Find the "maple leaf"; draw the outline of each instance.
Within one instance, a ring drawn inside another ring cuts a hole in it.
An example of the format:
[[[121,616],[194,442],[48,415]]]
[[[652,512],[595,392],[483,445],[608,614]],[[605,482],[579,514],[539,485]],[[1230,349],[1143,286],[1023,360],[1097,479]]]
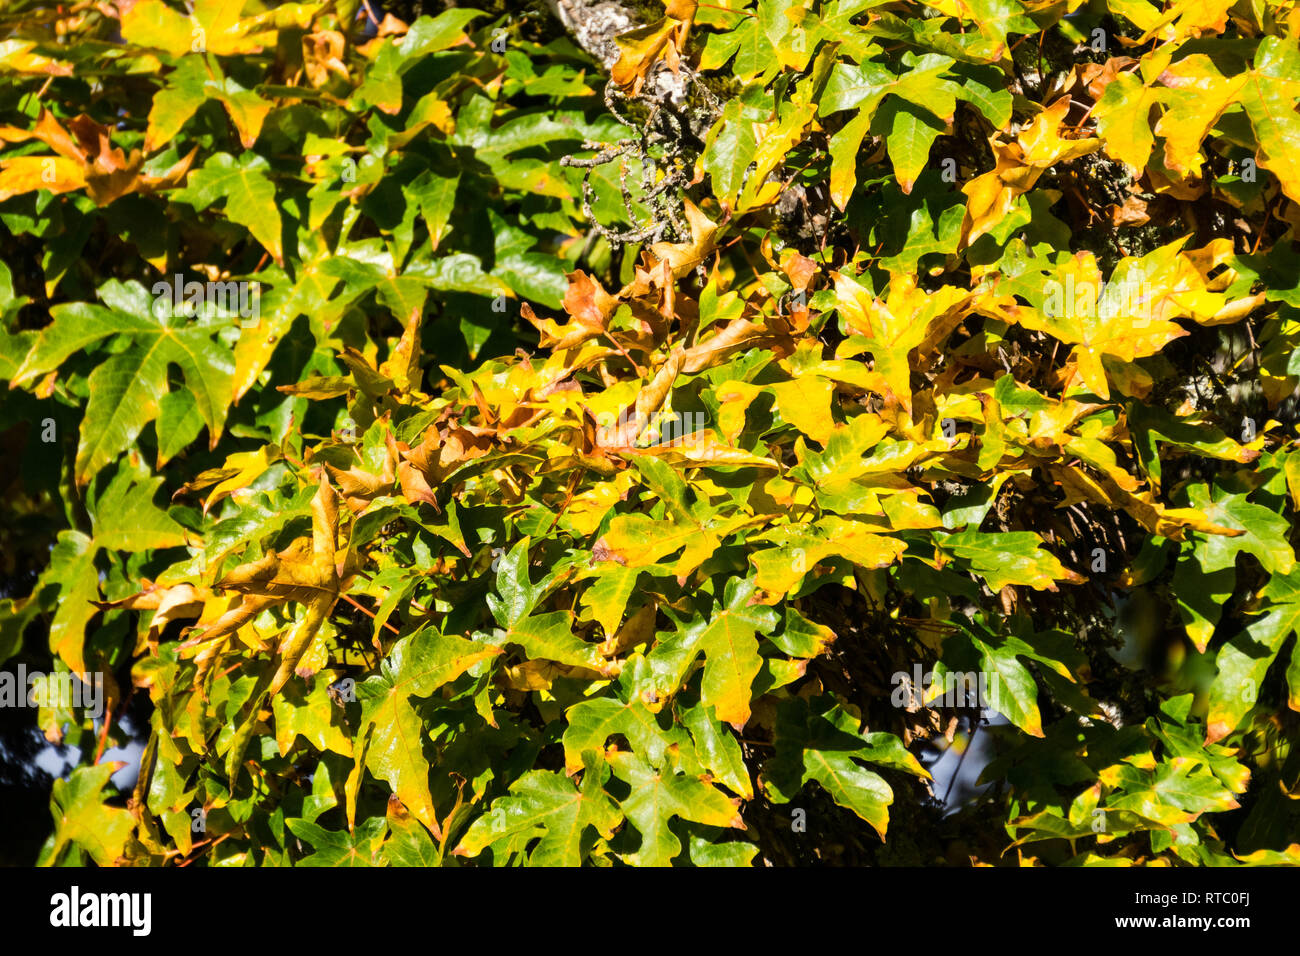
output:
[[[679,68],[677,44],[684,28],[689,25],[667,15],[656,23],[649,24],[619,34],[614,40],[620,52],[619,58],[611,68],[611,76],[616,83],[634,96],[640,92],[656,62],[661,58],[675,73]]]
[[[836,349],[837,358],[850,357],[860,351],[869,350],[873,355],[874,367],[905,411],[912,412],[911,353],[915,348],[925,352],[937,347],[962,319],[974,299],[971,293],[947,285],[931,293],[918,288],[914,275],[896,273],[891,275],[884,300],[873,296],[853,279],[839,272],[833,274],[837,306],[853,337]]]
[[[1031,301],[1030,309],[1009,305],[1001,314],[1025,327],[1048,333],[1074,348],[1070,354],[1075,369],[1071,378],[1095,394],[1109,399],[1110,391],[1104,357],[1128,362],[1157,353],[1170,342],[1189,333],[1172,319],[1186,316],[1210,324],[1225,306],[1225,295],[1210,290],[1205,271],[1192,256],[1181,252],[1185,239],[1161,247],[1141,258],[1127,257],[1113,271],[1109,282],[1104,283],[1094,255],[1088,251],[1061,258],[1051,271],[1028,272],[999,287],[999,291],[1013,291]],[[1212,256],[1221,255],[1221,247],[1213,247]]]
[[[342,582],[336,562],[338,523],[337,497],[327,477],[322,472],[318,491],[311,504],[313,532],[311,539],[300,538],[283,551],[270,553],[261,559],[239,566],[220,578],[213,587],[219,591],[231,591],[240,596],[237,603],[213,622],[189,637],[183,646],[212,645],[237,631],[264,610],[290,602],[302,604],[306,610],[280,643],[277,666],[264,693],[265,698],[273,697],[289,679],[336,602]]]
[[[961,245],[966,246],[994,228],[1009,213],[1016,198],[1032,189],[1044,171],[1057,163],[1077,158],[1095,151],[1103,145],[1100,139],[1090,138],[1066,140],[1060,135],[1061,125],[1070,106],[1070,98],[1062,97],[1045,108],[1013,143],[992,143],[996,168],[964,184],[961,191],[969,198],[961,229]]]

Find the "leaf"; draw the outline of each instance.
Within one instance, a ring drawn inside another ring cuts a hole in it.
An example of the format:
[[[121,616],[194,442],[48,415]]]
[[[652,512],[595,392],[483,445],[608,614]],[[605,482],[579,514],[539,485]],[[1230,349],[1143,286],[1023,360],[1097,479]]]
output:
[[[157,397],[167,390],[168,342],[159,336],[143,348],[114,356],[96,368],[89,378],[91,397],[82,426],[76,466],[79,483],[85,483],[133,442],[145,425],[159,415]]]
[[[944,132],[945,124],[911,102],[896,97],[887,101],[880,113],[880,122],[889,130],[885,138],[889,155],[894,167],[894,173],[905,195],[910,194],[917,178],[929,163],[931,147],[937,137]]]
[[[995,169],[972,180],[961,188],[968,198],[966,215],[962,227],[962,245],[967,246],[999,224],[1011,209],[1014,200],[1034,187],[1043,171],[1059,162],[1064,162],[1095,151],[1102,146],[1102,140],[1094,138],[1067,140],[1060,136],[1061,125],[1070,104],[1069,97],[1063,97],[1050,104],[1014,142],[1007,144],[994,144]]]
[[[683,714],[683,722],[690,730],[695,746],[696,755],[702,766],[727,787],[746,800],[753,800],[753,789],[750,775],[737,739],[725,730],[716,716],[716,708],[699,704]]]
[[[917,288],[915,277],[907,274],[890,275],[887,295],[883,300],[873,296],[853,279],[841,273],[833,273],[837,308],[846,326],[874,356],[875,368],[906,411],[911,409],[911,351],[927,341],[937,347],[963,317],[963,310],[971,300],[970,294],[947,285],[932,294]]]
[[[60,532],[50,558],[50,564],[43,579],[59,586],[58,606],[50,626],[50,651],[63,660],[74,674],[85,675],[88,671],[84,657],[85,627],[97,611],[93,603],[99,596],[99,577],[93,560],[97,551],[87,536],[73,529]]]
[[[160,0],[141,0],[124,12],[121,18],[121,32],[123,39],[132,44],[160,49],[175,57],[189,52],[194,39],[190,19],[173,10]]]
[[[950,638],[954,647],[945,642],[943,659],[934,667],[935,680],[923,703],[929,704],[941,692],[948,693],[948,688],[961,686],[949,675],[972,674],[971,669],[961,670],[973,658],[980,690],[987,695],[987,705],[1026,733],[1038,737],[1044,736],[1040,711],[1037,703],[1038,687],[1034,677],[1019,659],[1020,655],[1042,659],[1030,646],[1015,638],[999,636],[986,631],[977,634],[970,628],[964,628],[956,638]]]
[[[103,792],[113,774],[126,765],[121,762],[107,762],[92,766],[75,767],[67,779],[55,779],[52,790],[51,807],[55,822],[53,842],[42,854],[40,865],[57,866],[68,844],[76,844],[99,866],[113,866],[124,853],[126,842],[134,830],[135,820],[128,810],[105,805]]]
[[[1163,100],[1160,92],[1145,85],[1139,77],[1129,73],[1120,73],[1106,87],[1105,92],[1095,105],[1093,111],[1107,154],[1121,161],[1139,173],[1144,169],[1154,145],[1154,134],[1148,114]]]
[[[184,545],[189,542],[185,530],[166,513],[154,506],[153,499],[163,482],[161,477],[138,480],[138,476],[129,469],[122,467],[94,506],[94,546],[128,552],[141,552]]]
[[[629,600],[639,576],[638,569],[612,565],[601,569],[593,582],[582,594],[580,602],[606,635],[612,636],[617,633]]]
[[[531,582],[528,568],[530,541],[527,537],[513,547],[508,554],[501,558],[496,577],[496,586],[500,597],[489,595],[488,605],[497,621],[502,627],[512,627],[530,614],[545,593],[554,576],[548,577],[535,587]]]
[[[1292,201],[1300,202],[1300,128],[1300,118],[1295,116],[1295,105],[1300,96],[1300,49],[1295,40],[1269,36],[1261,39],[1248,80],[1242,88],[1241,100],[1260,144],[1259,164],[1277,176],[1281,188]]]
[[[1126,793],[1107,802],[1106,810],[1127,811],[1163,826],[1194,821],[1204,812],[1220,812],[1237,808],[1238,804],[1229,790],[1210,773],[1198,767],[1196,761],[1183,757],[1175,757],[1159,764],[1153,772],[1123,765],[1118,768],[1117,780]]]
[[[845,210],[857,184],[856,167],[862,142],[872,124],[873,116],[869,112],[861,111],[830,138],[829,151],[832,160],[830,175],[830,194],[833,202],[841,211]]]
[[[1248,79],[1245,75],[1227,78],[1220,73],[1209,56],[1199,53],[1184,57],[1160,74],[1159,81],[1169,90],[1162,98],[1167,107],[1154,131],[1164,139],[1164,163],[1171,171],[1189,175],[1199,175],[1203,165],[1202,142],[1227,108],[1236,101]]]
[[[903,541],[877,533],[872,525],[829,516],[812,524],[806,533],[798,533],[793,530],[795,526],[785,526],[779,539],[780,547],[755,552],[749,557],[756,570],[754,582],[766,594],[763,603],[773,603],[797,588],[798,584],[827,557],[838,556],[865,570],[887,567],[899,559],[906,547]]]
[[[1177,267],[1179,241],[1140,260],[1126,259],[1116,268],[1109,283],[1103,283],[1093,254],[1080,252],[1057,266],[1047,281],[1026,292],[1034,308],[1014,310],[1015,320],[1024,327],[1045,332],[1076,348],[1071,352],[1079,380],[1087,390],[1105,399],[1111,396],[1103,356],[1130,361],[1159,352],[1166,344],[1188,333],[1170,318],[1187,312],[1180,308],[1185,277],[1167,274]],[[1195,281],[1200,290],[1205,290],[1204,282]]]
[[[389,799],[387,819],[390,835],[383,845],[382,857],[389,866],[406,867],[432,867],[441,865],[441,857],[431,838],[427,829],[407,812],[399,800]]]
[[[834,389],[833,383],[817,376],[806,375],[787,383],[779,383],[772,386],[772,392],[783,419],[820,444],[825,444],[834,425],[831,409],[831,401]]]
[[[82,163],[60,156],[22,156],[0,159],[0,202],[21,194],[37,190],[45,190],[56,194],[69,192],[84,188],[87,183]]]
[[[432,248],[435,252],[448,232],[460,181],[460,174],[450,177],[435,176],[431,170],[425,170],[407,187],[407,195],[417,202],[429,233]]]
[[[652,565],[677,552],[682,552],[675,566],[675,574],[683,580],[717,549],[722,537],[745,523],[744,517],[738,515],[720,522],[711,518],[717,512],[705,502],[686,502],[685,486],[669,467],[649,458],[638,458],[637,467],[649,480],[668,509],[667,519],[658,519],[642,514],[618,515],[610,522],[609,529],[596,544],[595,551],[606,560],[613,560],[631,569]]]
[[[424,728],[414,698],[425,698],[482,662],[499,656],[502,650],[427,628],[397,642],[381,665],[381,672],[357,686],[357,695],[362,703],[362,724],[374,727],[366,762],[374,776],[387,782],[409,811],[436,835],[439,831],[429,784],[430,763],[424,754]]]
[[[676,733],[663,730],[656,716],[639,699],[627,704],[609,697],[597,697],[574,705],[567,711],[567,724],[562,739],[565,755],[566,773],[574,774],[583,768],[583,752],[594,749],[603,750],[610,736],[616,734],[623,735],[637,754],[655,768],[665,767],[665,752],[675,744]]]
[[[837,804],[852,811],[876,830],[883,841],[888,825],[888,807],[893,801],[893,791],[879,775],[860,766],[855,760],[874,761],[882,757],[885,763],[897,763],[902,753],[905,769],[923,776],[927,773],[898,745],[897,751],[886,740],[891,735],[879,734],[864,738],[852,727],[853,721],[827,697],[809,701],[798,696],[781,701],[777,708],[774,756],[764,764],[760,783],[774,803],[789,803],[806,783],[815,779]]]
[[[341,712],[331,699],[326,680],[316,679],[309,694],[290,684],[271,702],[275,725],[275,740],[281,756],[285,756],[300,736],[320,752],[331,751],[347,757],[352,756],[352,741],[341,718]]]
[[[665,650],[662,644],[650,656],[652,664],[664,659],[675,679],[672,686],[664,688],[666,695],[671,695],[699,653],[703,653],[706,659],[701,689],[702,702],[715,706],[718,719],[739,730],[748,722],[751,711],[751,689],[761,667],[757,634],[775,629],[778,618],[772,609],[748,603],[755,589],[752,581],[732,579],[727,582],[723,604],[705,621],[698,621],[680,632],[680,644],[661,654]]]
[[[1203,513],[1209,521],[1227,528],[1238,529],[1245,533],[1238,536],[1207,535],[1197,546],[1195,553],[1203,571],[1211,573],[1233,566],[1239,552],[1245,551],[1255,556],[1269,573],[1289,574],[1295,565],[1295,555],[1287,539],[1290,528],[1289,522],[1271,509],[1248,502],[1248,494],[1224,495],[1213,501],[1210,488],[1203,484],[1196,484],[1187,489],[1192,506]]]
[[[649,74],[651,67],[666,51],[667,63],[676,63],[676,55],[671,38],[680,25],[679,21],[665,16],[660,21],[620,33],[613,39],[621,54],[611,68],[610,75],[614,82],[633,95],[639,93]]]
[[[1247,713],[1255,708],[1264,679],[1287,639],[1300,625],[1300,573],[1275,574],[1260,594],[1270,602],[1264,614],[1248,623],[1243,631],[1221,647],[1215,660],[1216,674],[1209,693],[1206,744],[1214,743],[1235,731]]]
[[[1173,582],[1173,597],[1189,636],[1199,652],[1203,653],[1214,633],[1226,604],[1234,591],[1236,582],[1235,568],[1229,567],[1207,573],[1192,554],[1180,556],[1176,566]]]
[[[267,174],[270,165],[260,156],[247,154],[239,160],[227,153],[216,153],[199,169],[192,173],[186,187],[171,194],[174,201],[189,202],[199,213],[224,200],[223,210],[228,218],[248,229],[250,233],[271,255],[278,265],[284,263],[281,239],[281,218],[276,203],[275,186]]]
[[[503,638],[503,642],[516,644],[523,648],[527,657],[532,660],[548,660],[567,665],[589,669],[604,674],[611,674],[614,670],[600,655],[598,645],[587,642],[573,632],[573,616],[571,612],[562,611],[538,615],[527,618],[510,627]]]
[[[222,103],[238,132],[241,144],[246,149],[251,149],[257,141],[265,119],[273,108],[273,104],[241,86],[231,78],[227,77],[218,82],[211,79],[204,84],[204,96]],[[249,203],[227,194],[227,214],[233,219],[246,225],[260,238],[259,233],[252,228],[254,220],[247,220],[242,217],[250,214]],[[263,200],[260,196],[252,201],[261,206]],[[268,243],[264,242],[269,251],[273,251]],[[277,262],[283,261],[277,256]]]
[[[377,863],[380,843],[388,824],[384,817],[373,817],[362,822],[354,832],[329,831],[306,819],[288,819],[285,824],[294,835],[311,846],[316,851],[304,858],[296,865],[304,867],[374,867]]]
[[[940,545],[963,562],[968,562],[972,570],[984,578],[991,590],[998,591],[1008,585],[1023,585],[1038,590],[1056,590],[1056,582],[1065,581],[1077,583],[1083,579],[1079,575],[1063,567],[1056,557],[1038,547],[1044,542],[1036,532],[983,532],[969,528],[963,531],[941,536]]]
[[[167,369],[173,363],[181,368],[187,388],[215,443],[221,433],[231,399],[231,365],[227,351],[212,339],[210,327],[174,327],[158,320],[84,303],[72,303],[52,308],[53,322],[43,330],[15,376],[15,382],[27,382],[55,368],[77,351],[118,334],[129,336],[134,346],[110,357],[90,373],[91,394],[81,426],[82,439],[77,454],[78,481],[82,484],[127,449],[147,424],[160,414],[159,396],[168,392]],[[147,304],[149,300],[140,286],[125,287],[128,294]],[[113,281],[100,288],[101,296],[115,294]]]
[[[474,821],[454,852],[457,856],[476,856],[489,846],[515,835],[541,838],[527,856],[530,866],[580,866],[590,849],[589,829],[608,839],[624,818],[618,806],[601,788],[610,771],[603,761],[589,762],[579,789],[561,772],[530,770],[511,785],[509,795],[498,798],[488,813]]]
[[[708,778],[655,770],[633,753],[612,753],[607,758],[614,775],[632,785],[631,795],[620,802],[621,811],[641,835],[640,848],[629,859],[636,866],[669,866],[682,849],[680,841],[670,828],[670,819],[679,818],[711,826],[746,828],[738,811],[740,799],[727,797],[710,784]]]
[[[723,114],[710,131],[706,148],[699,162],[711,178],[714,190],[722,202],[732,206],[745,181],[746,172],[753,163],[758,141],[756,126],[765,118],[764,111],[755,107],[742,98],[728,100],[723,109]],[[720,34],[710,34],[711,39]]]

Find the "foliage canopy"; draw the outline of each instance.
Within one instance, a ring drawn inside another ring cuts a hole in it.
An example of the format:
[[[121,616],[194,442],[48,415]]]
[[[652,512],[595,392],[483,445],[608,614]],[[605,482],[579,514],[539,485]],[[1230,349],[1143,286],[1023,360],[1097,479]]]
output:
[[[723,865],[812,863],[1293,864],[1300,788],[1297,515],[1300,475],[1294,396],[1300,373],[1300,10],[1287,1],[1082,0],[671,0],[617,43],[609,72],[540,10],[452,9],[403,21],[353,3],[131,0],[63,7],[13,0],[0,11],[0,313],[8,592],[0,607],[0,658],[103,679],[108,721],[53,701],[33,713],[46,738],[80,747],[79,765],[53,787],[54,828],[40,862],[155,865]],[[981,793],[948,816],[922,759],[977,725],[979,709],[936,696],[972,674],[1004,723],[980,729],[996,749]],[[102,755],[129,711],[148,728],[135,792],[117,795]]]

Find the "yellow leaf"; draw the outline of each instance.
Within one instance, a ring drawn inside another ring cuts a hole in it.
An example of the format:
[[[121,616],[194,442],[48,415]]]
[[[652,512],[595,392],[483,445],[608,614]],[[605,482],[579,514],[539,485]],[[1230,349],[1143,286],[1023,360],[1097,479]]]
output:
[[[782,192],[782,185],[778,182],[768,182],[768,177],[786,157],[789,150],[803,140],[805,133],[815,117],[817,107],[815,103],[792,105],[787,114],[782,120],[764,127],[758,134],[758,145],[753,158],[755,168],[749,173],[735,210],[738,215],[775,202]]]
[[[217,485],[205,500],[203,509],[206,514],[213,505],[240,489],[248,487],[281,457],[275,446],[267,445],[256,451],[234,453],[228,456],[223,466],[202,472],[180,489],[183,493]]]
[[[965,314],[964,307],[972,301],[972,293],[947,285],[931,293],[916,287],[916,275],[905,273],[891,273],[886,299],[875,298],[853,279],[837,272],[831,274],[835,283],[836,305],[844,321],[873,356],[875,370],[909,415],[911,410],[910,352],[925,342],[938,342],[960,323]]]
[[[782,418],[810,438],[824,446],[828,439],[834,424],[831,408],[831,400],[834,390],[833,384],[826,379],[811,375],[798,378],[793,381],[775,384],[770,387]]]
[[[659,263],[667,263],[674,277],[681,278],[701,264],[716,248],[715,238],[718,227],[690,201],[685,199],[685,212],[692,234],[690,242],[681,243],[658,242],[651,245],[651,252],[657,261],[651,269],[651,275],[655,273]]]
[[[64,193],[84,188],[86,184],[84,164],[62,157],[50,156],[23,156],[0,160],[0,202],[13,196],[32,191],[44,189],[54,193]]]
[[[961,190],[969,197],[962,227],[962,246],[968,245],[995,227],[1010,210],[1016,198],[1034,187],[1042,172],[1056,163],[1070,160],[1095,151],[1101,146],[1101,140],[1095,138],[1067,140],[1060,136],[1060,126],[1071,103],[1068,96],[1057,100],[1041,112],[1015,142],[1008,144],[992,144],[996,160],[995,169],[968,182]]]
[[[1193,54],[1172,65],[1158,79],[1168,90],[1164,98],[1167,108],[1154,131],[1164,139],[1164,162],[1171,171],[1189,176],[1199,176],[1203,165],[1202,142],[1227,107],[1236,101],[1248,78],[1245,74],[1225,79],[1206,54]]]
[[[183,15],[159,0],[139,0],[121,16],[121,34],[124,40],[130,44],[163,50],[174,57],[191,52],[192,45],[196,42],[195,25],[189,17]]]
[[[420,351],[419,337],[423,314],[423,310],[416,307],[408,318],[401,338],[390,356],[379,368],[380,373],[392,379],[400,393],[405,395],[413,391],[419,391],[421,386]]]
[[[0,71],[30,74],[42,74],[52,76],[70,76],[73,72],[72,65],[31,52],[36,46],[35,42],[16,39],[10,39],[0,42]]]
[[[1110,391],[1102,359],[1105,354],[1127,362],[1156,353],[1169,342],[1188,333],[1170,318],[1177,316],[1215,315],[1222,306],[1222,295],[1207,291],[1203,278],[1189,259],[1178,254],[1181,241],[1159,248],[1141,259],[1127,258],[1116,267],[1110,282],[1103,284],[1094,254],[1080,251],[1058,268],[1044,286],[1041,308],[1015,308],[1013,319],[1023,326],[1053,335],[1064,343],[1076,346],[1071,354],[1077,379],[1092,393],[1109,399]]]
[[[1151,110],[1162,101],[1161,93],[1143,84],[1140,78],[1130,73],[1121,73],[1108,85],[1101,99],[1096,102],[1092,114],[1103,137],[1106,153],[1139,173],[1144,169],[1154,144],[1154,137],[1150,117]]]
[[[620,51],[620,58],[611,69],[611,76],[614,82],[634,96],[639,93],[656,61],[663,55],[670,66],[676,67],[676,51],[671,41],[672,33],[683,24],[671,17],[665,17],[659,21],[618,35],[613,39]]]

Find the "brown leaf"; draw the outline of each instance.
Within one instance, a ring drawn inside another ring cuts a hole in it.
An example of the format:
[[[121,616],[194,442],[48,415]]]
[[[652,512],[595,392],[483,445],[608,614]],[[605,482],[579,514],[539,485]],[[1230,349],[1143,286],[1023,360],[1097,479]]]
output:
[[[336,73],[345,79],[349,78],[344,58],[345,40],[341,32],[330,30],[320,30],[303,36],[302,40],[303,64],[308,80],[313,87],[320,88],[329,81],[331,73]]]
[[[521,307],[522,316],[537,328],[540,334],[540,345],[558,351],[575,348],[596,337],[606,330],[609,320],[619,305],[619,300],[607,292],[599,282],[579,270],[568,274],[569,284],[563,302],[564,309],[571,317],[571,321],[561,324],[552,319],[543,319],[536,316],[532,308],[525,302]]]
[[[216,582],[216,589],[236,592],[240,600],[211,625],[193,634],[181,647],[191,649],[201,646],[198,656],[204,660],[201,673],[211,666],[213,653],[221,642],[266,609],[287,603],[304,604],[306,611],[281,642],[279,664],[263,697],[272,698],[293,674],[299,662],[332,609],[345,582],[340,581],[336,560],[338,515],[338,498],[322,468],[318,492],[312,502],[313,530],[311,539],[299,538],[285,550],[239,566]]]
[[[680,243],[657,242],[650,246],[654,261],[648,273],[655,278],[660,263],[668,263],[673,277],[681,278],[696,268],[716,249],[715,237],[719,227],[700,211],[688,198],[685,202],[685,212],[692,234],[690,242]],[[670,281],[663,284],[670,285]]]
[[[620,58],[611,69],[611,77],[616,84],[634,96],[639,94],[652,68],[661,57],[676,71],[678,64],[677,51],[673,41],[673,35],[682,24],[671,17],[665,17],[659,21],[615,36],[614,41],[620,50]]]
[[[1150,221],[1147,209],[1147,203],[1134,195],[1130,195],[1122,205],[1114,205],[1110,207],[1110,213],[1113,225],[1117,226],[1128,225],[1141,225]]]

